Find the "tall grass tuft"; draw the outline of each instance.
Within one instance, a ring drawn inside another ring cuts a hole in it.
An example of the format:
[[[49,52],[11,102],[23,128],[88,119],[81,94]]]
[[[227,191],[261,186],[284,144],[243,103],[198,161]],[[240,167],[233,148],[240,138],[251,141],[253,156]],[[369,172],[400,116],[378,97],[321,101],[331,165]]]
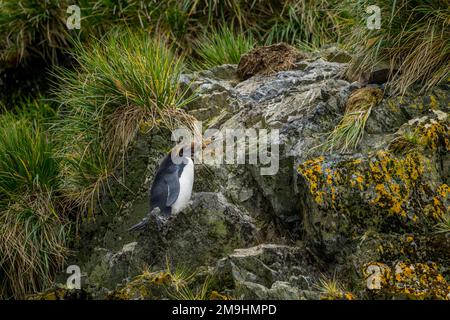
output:
[[[371,113],[372,108],[382,101],[383,93],[380,89],[367,87],[364,87],[353,92],[347,101],[345,113],[340,122],[328,136],[326,142],[321,146],[327,151],[331,151],[338,150],[342,152],[348,152],[354,150],[359,144],[364,134],[364,130],[368,119]]]
[[[355,18],[355,22],[349,30],[347,40],[356,49],[357,54],[349,71],[351,77],[359,76],[363,73],[371,70],[381,63],[386,63],[390,70],[390,82],[395,93],[403,94],[412,84],[417,83],[422,84],[422,91],[428,90],[435,85],[447,81],[450,75],[450,7],[447,0],[433,0],[419,1],[414,0],[380,1],[376,3],[381,8],[381,29],[369,30],[366,26],[365,8],[374,3],[364,0],[352,6],[348,3],[344,4],[349,8],[353,8],[352,13]]]
[[[62,157],[69,160],[64,163],[64,172],[70,178],[66,184],[75,192],[68,197],[79,203],[93,203],[93,199],[106,187],[106,183],[120,162],[128,146],[140,128],[168,128],[173,129],[181,126],[192,127],[194,119],[185,113],[182,108],[193,99],[193,95],[188,95],[186,90],[181,89],[178,81],[184,67],[182,59],[178,57],[162,38],[155,38],[143,33],[135,33],[128,30],[115,30],[105,39],[92,42],[88,47],[79,43],[75,48],[73,58],[77,60],[78,66],[76,72],[60,68],[56,74],[58,81],[55,93],[57,99],[61,104],[62,119],[55,128],[63,149]],[[84,195],[90,195],[83,202]]]
[[[199,58],[199,62],[193,64],[194,69],[208,69],[215,66],[223,64],[238,64],[240,60],[241,55],[251,50],[255,44],[255,40],[251,34],[237,33],[233,32],[229,27],[223,26],[218,30],[208,34],[203,35],[197,42],[195,47],[195,51]]]
[[[45,1],[27,0],[16,1],[14,0],[1,0],[0,5],[0,62],[10,66],[16,65],[25,58],[31,56],[39,56],[53,63],[57,61],[59,50],[68,46],[69,31],[66,26],[68,1],[50,0]]]
[[[283,1],[282,9],[280,13],[268,20],[267,30],[263,36],[267,45],[279,42],[285,42],[296,45],[302,42],[315,47],[320,47],[327,43],[339,41],[340,30],[338,24],[342,18],[342,11],[337,8],[338,1],[330,0],[316,0],[312,1]]]
[[[50,284],[54,271],[61,267],[67,252],[65,248],[66,240],[66,221],[63,211],[59,211],[57,203],[58,181],[58,162],[55,156],[54,147],[36,123],[21,117],[5,114],[0,117],[0,274],[0,296],[4,298],[9,297],[22,298],[28,293],[37,291]]]

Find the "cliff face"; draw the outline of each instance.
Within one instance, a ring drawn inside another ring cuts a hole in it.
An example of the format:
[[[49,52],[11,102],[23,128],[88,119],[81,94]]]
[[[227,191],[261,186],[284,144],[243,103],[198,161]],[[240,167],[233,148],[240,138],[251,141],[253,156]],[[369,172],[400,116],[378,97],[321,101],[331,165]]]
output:
[[[341,55],[327,55],[330,61],[322,57],[302,58],[289,65],[289,70],[254,75],[246,80],[239,79],[236,65],[224,65],[210,70],[182,76],[181,82],[195,91],[198,98],[188,106],[188,112],[204,123],[202,128],[214,128],[224,132],[230,128],[279,129],[279,171],[273,175],[260,175],[265,164],[196,164],[194,193],[190,207],[171,220],[163,235],[152,226],[142,234],[125,231],[148,213],[148,189],[159,162],[172,145],[169,132],[139,134],[129,153],[123,170],[110,185],[110,191],[102,200],[95,221],[87,221],[82,225],[70,264],[80,265],[84,291],[93,298],[131,298],[144,299],[183,298],[180,288],[189,287],[195,298],[317,299],[390,298],[449,298],[450,288],[444,277],[450,277],[450,239],[448,233],[436,233],[435,227],[449,212],[449,88],[438,88],[424,97],[409,91],[404,97],[390,96],[388,90],[371,109],[362,140],[354,150],[324,150],[327,136],[338,124],[346,110],[351,94],[365,85],[357,82],[350,83],[344,76],[346,66]],[[180,269],[197,270],[191,277],[184,277],[174,271]],[[209,286],[204,295],[199,295],[206,282]],[[408,132],[414,134],[414,139],[405,138]],[[379,89],[375,84],[370,90]]]

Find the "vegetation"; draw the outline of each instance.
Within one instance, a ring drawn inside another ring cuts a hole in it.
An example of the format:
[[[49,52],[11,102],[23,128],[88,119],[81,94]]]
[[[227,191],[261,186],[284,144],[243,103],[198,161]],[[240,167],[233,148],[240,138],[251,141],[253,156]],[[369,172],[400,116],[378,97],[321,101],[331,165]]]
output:
[[[252,49],[254,45],[254,40],[251,35],[247,36],[243,33],[235,34],[229,27],[225,26],[218,31],[212,34],[206,34],[201,37],[195,47],[195,51],[199,57],[200,62],[194,62],[194,69],[208,69],[217,65],[226,64],[238,64],[242,54],[246,53]]]
[[[46,134],[42,132],[38,124],[25,118],[17,117],[11,114],[6,114],[0,117],[0,267],[0,280],[0,297],[23,297],[27,292],[39,290],[50,283],[54,271],[61,267],[66,254],[66,225],[67,221],[63,208],[58,206],[59,170],[54,147]]]
[[[435,232],[439,234],[450,234],[450,216],[447,212],[447,214],[443,216],[441,220],[435,227]]]
[[[420,82],[425,90],[448,79],[450,67],[449,31],[450,15],[448,2],[444,0],[417,1],[413,0],[383,1],[377,3],[381,10],[381,29],[368,29],[366,8],[374,3],[367,0],[357,1],[338,1],[334,0],[302,1],[283,0],[279,3],[268,0],[250,1],[171,0],[157,2],[133,0],[108,1],[104,0],[84,0],[80,2],[82,25],[80,30],[68,30],[66,26],[68,1],[21,1],[19,7],[16,1],[2,0],[0,4],[0,64],[16,65],[28,57],[39,56],[55,64],[62,52],[73,47],[72,37],[88,40],[90,35],[101,36],[113,27],[121,25],[143,29],[150,33],[163,35],[178,48],[189,54],[194,50],[198,54],[192,64],[203,67],[235,60],[238,55],[250,47],[252,43],[270,44],[282,41],[305,48],[320,47],[325,44],[337,43],[355,53],[355,58],[349,71],[349,76],[356,77],[375,68],[382,63],[389,65],[392,88],[402,93],[415,82]],[[227,29],[226,25],[233,26],[233,32]],[[242,35],[242,30],[246,30],[247,38]]]
[[[156,127],[174,128],[180,125],[191,125],[193,119],[180,109],[192,100],[192,96],[188,96],[186,91],[181,90],[178,79],[183,69],[183,62],[166,43],[162,38],[152,38],[142,33],[134,33],[129,30],[125,32],[115,31],[105,39],[96,41],[87,47],[79,43],[75,46],[74,56],[79,66],[76,72],[62,68],[58,69],[56,77],[60,85],[55,92],[56,99],[64,105],[64,115],[56,125],[54,131],[62,147],[63,169],[68,199],[86,209],[92,209],[98,196],[107,186],[108,179],[113,173],[127,147],[140,128],[150,129]]]
[[[382,99],[383,93],[380,89],[365,87],[355,91],[348,99],[345,114],[339,123],[329,135],[327,140],[323,146],[327,150],[331,151],[338,149],[342,152],[347,152],[353,150],[357,147],[363,136],[365,126],[371,112],[372,108],[376,106]]]
[[[333,274],[333,278],[328,278],[324,275],[315,286],[320,293],[320,300],[353,300],[354,298],[352,293],[345,290],[344,286],[336,279],[336,274]]]
[[[355,56],[348,69],[349,78],[360,77],[381,65],[387,65],[390,72],[388,86],[396,93],[404,93],[412,84],[419,83],[425,91],[448,80],[450,69],[450,9],[446,0],[416,0],[378,1],[382,13],[381,29],[369,30],[366,25],[367,14],[365,10],[372,2],[367,0],[355,1],[322,0],[318,1],[269,0],[249,1],[174,0],[160,1],[125,0],[83,0],[78,2],[81,9],[81,30],[68,30],[66,23],[70,1],[0,0],[0,70],[28,66],[38,60],[50,66],[52,77],[42,72],[44,79],[53,79],[53,92],[44,92],[44,97],[25,98],[14,104],[2,105],[3,112],[0,116],[0,297],[21,298],[50,284],[55,271],[61,267],[68,253],[67,244],[71,237],[71,226],[83,217],[90,216],[98,211],[99,197],[105,192],[123,160],[124,154],[138,132],[184,126],[192,128],[193,119],[182,110],[194,99],[188,89],[181,88],[178,81],[186,65],[198,70],[226,63],[238,63],[242,55],[258,45],[268,45],[283,41],[300,48],[318,48],[326,44],[336,44],[350,51]],[[350,151],[357,147],[363,136],[368,117],[383,95],[379,90],[369,89],[355,92],[350,98],[343,119],[329,135],[324,147],[328,150]],[[197,291],[187,291],[185,274],[173,274],[168,270],[179,298],[201,299],[206,297],[209,280]],[[416,132],[407,132],[392,143],[392,152],[416,151],[420,138]],[[333,297],[344,292],[336,283],[323,281],[322,286]],[[448,232],[448,218],[437,226],[437,232]]]
[[[389,1],[382,1],[376,2],[383,12],[380,29],[370,30],[366,27],[366,20],[365,9],[373,2],[363,0],[353,6],[353,13],[356,18],[352,32],[346,37],[356,50],[356,54],[350,73],[360,74],[366,71],[372,70],[382,63],[389,65],[391,85],[394,91],[402,94],[414,83],[418,82],[423,86],[423,90],[427,90],[437,84],[446,81],[449,77],[450,73],[450,8],[446,0],[435,0],[419,1],[411,0]]]

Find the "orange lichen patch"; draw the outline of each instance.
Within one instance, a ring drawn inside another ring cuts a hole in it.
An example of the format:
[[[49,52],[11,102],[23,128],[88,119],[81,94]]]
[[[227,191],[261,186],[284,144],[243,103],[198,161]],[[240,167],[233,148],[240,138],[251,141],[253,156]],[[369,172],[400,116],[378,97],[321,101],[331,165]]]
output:
[[[69,289],[63,286],[55,288],[49,289],[43,292],[27,296],[26,299],[29,300],[66,300],[83,299],[87,299],[83,291],[75,289]]]
[[[395,267],[395,280],[393,283],[392,290],[397,293],[405,295],[407,298],[416,299],[450,299],[450,291],[449,284],[443,276],[439,273],[438,266],[433,263],[422,263],[408,264],[400,261]]]
[[[151,281],[155,284],[160,285],[169,283],[172,281],[172,277],[169,273],[163,272],[162,271],[157,274],[152,276],[149,274],[147,274],[151,276]]]
[[[376,262],[371,262],[363,266],[363,272],[368,289],[372,292],[386,294],[392,297],[399,297],[411,299],[450,299],[450,286],[446,279],[440,274],[438,265],[434,263],[417,263],[411,264],[404,262],[399,262],[392,269],[384,264]]]
[[[410,196],[416,185],[416,181],[423,175],[425,163],[425,160],[416,154],[409,154],[401,158],[393,157],[389,154],[385,152],[378,152],[376,160],[369,163],[368,181],[372,180],[375,184],[375,192],[376,196],[370,203],[383,208],[388,208],[389,212],[406,218],[406,212],[404,206],[405,201],[408,201]],[[370,184],[366,186],[371,187]]]
[[[437,150],[441,145],[446,151],[450,151],[450,130],[449,125],[447,121],[440,122],[432,119],[427,123],[423,124],[420,128],[422,133],[421,138],[421,143],[425,146],[432,150]]]
[[[340,292],[326,293],[320,295],[320,300],[353,300],[355,299],[354,295],[351,292],[341,291]]]
[[[323,198],[324,192],[320,190],[322,182],[323,176],[322,163],[324,160],[323,156],[318,158],[307,161],[299,166],[299,171],[306,179],[308,181],[310,190],[314,198],[317,203],[322,204],[323,202]]]
[[[450,212],[450,187],[446,184],[441,184],[437,189],[435,195],[432,200],[424,209],[424,211],[427,215],[431,215],[435,220],[439,220],[443,218],[446,213]]]
[[[165,272],[153,272],[145,271],[140,275],[139,275],[134,278],[127,284],[109,294],[108,298],[115,300],[140,300],[156,298],[161,295],[161,292],[165,292],[172,284],[172,278],[170,274]]]
[[[393,215],[414,223],[419,221],[421,216],[438,220],[448,208],[448,186],[444,185],[437,187],[430,181],[430,177],[436,174],[430,160],[418,152],[412,152],[401,156],[397,156],[385,151],[380,151],[367,160],[357,159],[338,162],[332,161],[328,163],[322,157],[304,162],[299,166],[298,171],[306,180],[313,199],[323,209],[332,209],[341,212],[349,212],[348,203],[360,198],[360,203],[367,205],[367,210],[373,211],[375,209],[387,215]]]

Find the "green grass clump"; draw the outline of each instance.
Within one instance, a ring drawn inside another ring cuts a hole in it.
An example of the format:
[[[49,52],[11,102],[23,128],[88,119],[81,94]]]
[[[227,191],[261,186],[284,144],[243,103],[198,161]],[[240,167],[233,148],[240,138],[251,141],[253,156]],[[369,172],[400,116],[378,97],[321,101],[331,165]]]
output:
[[[66,26],[68,1],[50,0],[45,1],[27,0],[16,1],[14,0],[2,0],[0,3],[0,64],[4,64],[8,66],[12,66],[16,65],[24,59],[30,56],[39,56],[53,63],[57,62],[59,49],[68,47],[69,31]]]
[[[28,293],[40,290],[51,282],[54,271],[61,267],[67,252],[65,248],[66,241],[65,218],[64,212],[57,204],[59,168],[54,148],[47,135],[42,132],[37,124],[25,118],[9,114],[0,116],[0,275],[0,297],[22,298]]]
[[[358,76],[367,71],[371,71],[377,64],[387,63],[391,72],[390,82],[394,91],[403,94],[414,83],[421,83],[424,92],[437,84],[447,81],[450,74],[450,7],[447,0],[436,0],[418,1],[412,0],[386,1],[380,1],[376,3],[381,9],[381,28],[377,30],[369,30],[366,26],[366,19],[365,8],[374,3],[364,0],[350,7],[350,3],[346,4],[349,8],[353,8],[352,14],[355,18],[355,22],[351,27],[347,41],[355,48],[357,53],[349,72],[351,76]]]
[[[435,229],[435,233],[440,234],[450,234],[450,214],[446,213],[442,218],[440,222],[436,224]]]
[[[195,47],[195,51],[199,57],[200,62],[194,64],[194,69],[208,69],[215,66],[223,64],[238,64],[242,55],[251,50],[255,46],[255,41],[252,35],[246,35],[243,33],[236,34],[229,28],[225,26],[219,30],[205,35],[199,39]]]
[[[316,290],[320,291],[320,300],[353,300],[354,298],[353,294],[345,289],[342,283],[339,282],[336,277],[335,273],[331,279],[323,275],[319,280],[319,281],[315,286]]]
[[[266,44],[271,44],[279,42],[285,42],[296,45],[305,43],[310,46],[319,47],[327,43],[339,41],[339,29],[338,25],[342,15],[341,8],[337,8],[338,1],[321,0],[319,1],[284,1],[281,12],[277,15],[268,20],[269,21],[267,29],[264,33],[263,37]]]
[[[187,115],[182,108],[194,98],[181,88],[178,81],[183,69],[183,61],[162,38],[156,38],[144,33],[127,31],[114,31],[103,40],[95,41],[88,46],[78,44],[75,48],[73,56],[77,61],[78,67],[76,71],[61,69],[57,71],[57,80],[56,99],[62,104],[61,119],[54,129],[62,146],[62,158],[70,160],[64,163],[64,174],[69,178],[68,189],[73,191],[72,195],[76,194],[75,202],[80,204],[93,203],[92,199],[98,196],[99,191],[106,187],[107,177],[112,175],[116,167],[120,164],[127,147],[140,129],[165,128],[173,129],[182,126],[191,126],[193,118]],[[81,195],[89,195],[88,199]]]

